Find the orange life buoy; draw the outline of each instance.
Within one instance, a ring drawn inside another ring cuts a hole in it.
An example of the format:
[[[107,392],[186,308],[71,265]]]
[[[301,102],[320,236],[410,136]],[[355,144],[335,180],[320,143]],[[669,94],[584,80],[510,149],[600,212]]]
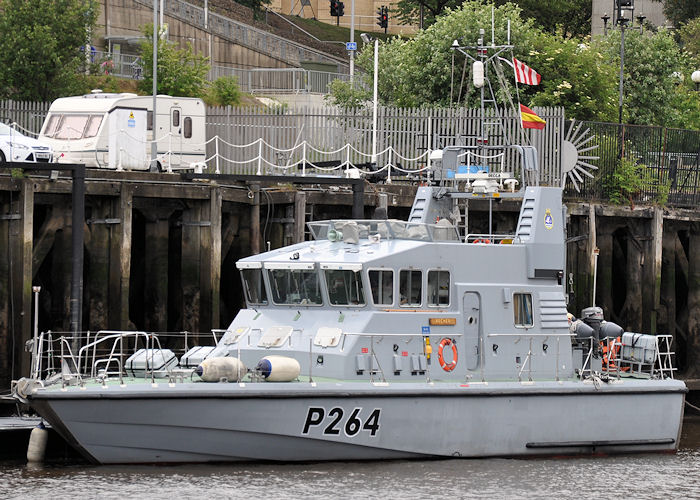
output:
[[[438,353],[438,360],[442,369],[448,372],[452,371],[456,367],[458,359],[458,354],[457,347],[455,343],[452,339],[448,338],[444,338],[439,342]],[[446,346],[451,346],[453,355],[453,359],[450,363],[446,363],[444,358],[443,351]]]
[[[486,239],[481,239],[481,238],[473,241],[473,243],[477,243],[490,244],[490,240]]]

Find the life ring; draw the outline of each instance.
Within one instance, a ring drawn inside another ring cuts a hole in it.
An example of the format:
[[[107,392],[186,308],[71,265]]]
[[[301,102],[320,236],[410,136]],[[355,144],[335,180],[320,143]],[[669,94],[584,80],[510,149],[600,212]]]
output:
[[[490,240],[488,239],[477,239],[473,241],[473,243],[477,243],[490,244]]]
[[[458,360],[458,354],[457,347],[453,340],[449,338],[443,338],[440,342],[438,348],[438,360],[442,369],[448,372],[452,371],[456,367]],[[443,351],[446,346],[451,346],[453,355],[453,359],[450,363],[446,363],[443,355]]]

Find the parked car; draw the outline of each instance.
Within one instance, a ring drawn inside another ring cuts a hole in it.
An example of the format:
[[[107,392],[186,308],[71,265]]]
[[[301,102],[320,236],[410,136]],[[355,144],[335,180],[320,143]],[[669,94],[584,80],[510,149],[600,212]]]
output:
[[[24,135],[4,123],[0,123],[0,163],[9,162],[51,162],[53,157],[53,152],[51,146],[45,144],[33,138]]]

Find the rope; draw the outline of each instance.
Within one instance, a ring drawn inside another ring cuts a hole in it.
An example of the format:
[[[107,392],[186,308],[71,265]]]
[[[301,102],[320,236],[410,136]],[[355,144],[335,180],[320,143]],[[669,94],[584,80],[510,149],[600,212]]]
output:
[[[686,400],[685,403],[687,405],[691,408],[695,410],[699,413],[700,413],[700,407],[698,407],[690,403]]]

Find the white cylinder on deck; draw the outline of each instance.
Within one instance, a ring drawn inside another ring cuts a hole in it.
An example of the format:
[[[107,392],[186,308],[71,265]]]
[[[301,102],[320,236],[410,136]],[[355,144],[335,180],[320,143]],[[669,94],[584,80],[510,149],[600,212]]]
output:
[[[262,374],[266,381],[275,382],[286,382],[294,380],[299,376],[301,370],[300,363],[295,359],[290,357],[275,355],[270,355],[261,359],[255,368]]]
[[[27,458],[28,462],[43,462],[45,454],[48,438],[48,430],[44,427],[43,423],[41,423],[31,431],[27,452]]]
[[[194,371],[204,382],[239,381],[247,373],[247,369],[243,363],[237,358],[227,357],[216,357],[205,359]]]
[[[484,75],[484,66],[483,62],[479,61],[475,61],[473,64],[473,81],[474,87],[479,88],[483,87],[485,82]]]

